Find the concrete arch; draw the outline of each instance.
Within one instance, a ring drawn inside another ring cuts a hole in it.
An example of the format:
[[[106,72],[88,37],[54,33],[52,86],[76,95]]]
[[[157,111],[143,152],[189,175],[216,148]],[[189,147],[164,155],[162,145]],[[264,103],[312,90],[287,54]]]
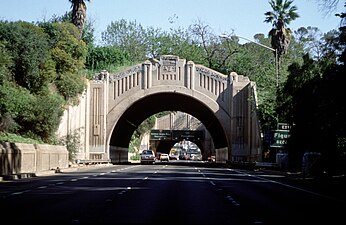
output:
[[[261,135],[256,113],[256,93],[255,84],[246,77],[233,72],[229,75],[225,75],[206,67],[173,55],[163,55],[159,60],[151,59],[120,72],[111,75],[106,71],[96,74],[93,79],[88,82],[88,86],[81,100],[81,104],[74,109],[69,108],[61,124],[62,129],[58,133],[63,135],[78,129],[84,131],[81,135],[82,148],[76,156],[80,159],[115,159],[119,162],[128,162],[128,148],[131,137],[134,131],[145,119],[154,114],[163,111],[179,111],[187,113],[195,117],[202,122],[212,137],[215,149],[225,153],[224,161],[236,159],[243,160],[255,160],[260,153],[261,147]]]

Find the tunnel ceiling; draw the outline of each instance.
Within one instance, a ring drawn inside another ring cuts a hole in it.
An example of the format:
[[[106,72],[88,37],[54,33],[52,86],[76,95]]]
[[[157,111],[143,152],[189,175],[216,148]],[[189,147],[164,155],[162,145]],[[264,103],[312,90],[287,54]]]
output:
[[[136,128],[146,119],[152,115],[164,111],[179,111],[187,113],[199,119],[204,125],[213,139],[215,148],[220,148],[227,147],[227,141],[222,127],[219,121],[211,110],[203,103],[189,96],[175,93],[161,93],[157,94],[149,95],[137,101],[128,108],[120,118],[113,131],[110,141],[110,145],[113,146],[128,148],[131,137]]]

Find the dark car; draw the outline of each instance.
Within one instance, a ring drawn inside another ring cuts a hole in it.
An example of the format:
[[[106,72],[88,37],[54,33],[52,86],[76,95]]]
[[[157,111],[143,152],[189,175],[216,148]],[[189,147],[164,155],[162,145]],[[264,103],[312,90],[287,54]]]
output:
[[[143,164],[153,164],[155,161],[155,153],[151,150],[143,150],[141,154],[140,155],[140,163]]]

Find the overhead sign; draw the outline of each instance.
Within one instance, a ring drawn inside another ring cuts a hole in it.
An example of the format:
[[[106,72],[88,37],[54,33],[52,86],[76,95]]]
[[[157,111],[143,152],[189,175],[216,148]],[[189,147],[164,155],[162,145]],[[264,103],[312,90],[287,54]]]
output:
[[[150,137],[151,140],[170,140],[172,139],[171,135],[171,131],[169,130],[151,130]]]
[[[183,130],[173,130],[172,132],[172,136],[173,140],[186,140],[193,141],[200,140],[204,140],[204,133],[203,131],[199,131]]]
[[[188,130],[151,130],[150,135],[150,139],[153,140],[174,140],[176,141],[187,140],[191,141],[204,140],[204,131],[199,131],[201,130],[196,131]]]

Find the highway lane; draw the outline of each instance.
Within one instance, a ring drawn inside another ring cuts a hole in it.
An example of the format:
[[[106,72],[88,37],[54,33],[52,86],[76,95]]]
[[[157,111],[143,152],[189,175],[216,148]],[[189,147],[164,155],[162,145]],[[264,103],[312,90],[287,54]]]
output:
[[[340,211],[344,209],[345,202],[341,200],[320,194],[286,183],[285,178],[279,175],[260,176],[252,171],[213,167],[205,165],[179,165],[172,163],[158,163],[153,165],[130,164],[91,168],[46,176],[0,183],[0,204],[2,221],[17,224],[24,223],[47,224],[154,224],[158,223],[191,224],[283,224],[303,223],[314,224],[322,221],[332,223],[343,219]]]
[[[346,202],[344,198],[335,196],[333,192],[328,194],[316,192],[316,188],[310,189],[304,186],[299,182],[288,179],[284,175],[276,174],[266,174],[250,171],[231,169],[211,170],[204,170],[204,174],[212,180],[216,187],[226,196],[238,203],[243,213],[249,220],[256,224],[318,224],[322,223],[331,224],[337,224],[342,221]]]

